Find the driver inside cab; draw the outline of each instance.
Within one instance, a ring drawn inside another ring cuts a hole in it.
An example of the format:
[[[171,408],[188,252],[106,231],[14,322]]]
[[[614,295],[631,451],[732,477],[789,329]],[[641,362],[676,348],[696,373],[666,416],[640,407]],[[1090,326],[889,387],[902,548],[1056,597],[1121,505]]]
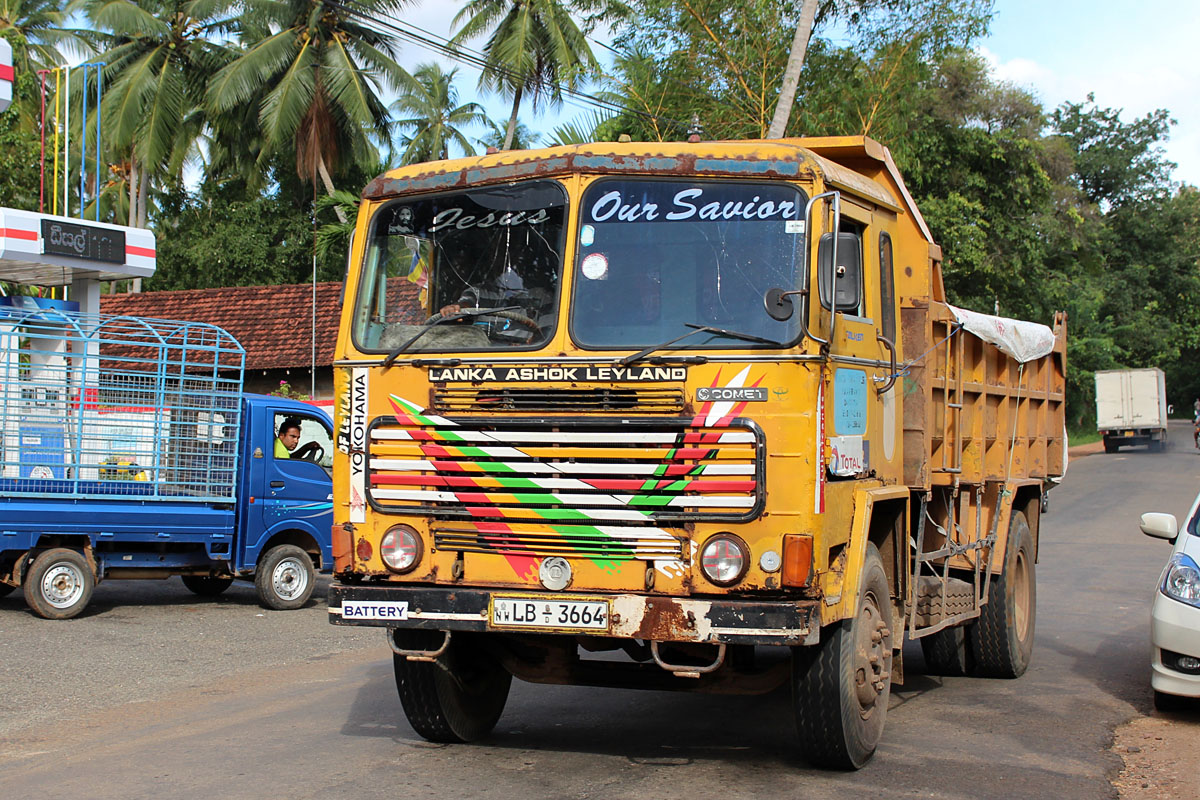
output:
[[[298,446],[301,433],[301,427],[299,419],[291,417],[284,420],[280,425],[274,448],[274,458],[293,458],[302,459],[307,457],[320,447],[317,443],[311,441],[302,446]]]

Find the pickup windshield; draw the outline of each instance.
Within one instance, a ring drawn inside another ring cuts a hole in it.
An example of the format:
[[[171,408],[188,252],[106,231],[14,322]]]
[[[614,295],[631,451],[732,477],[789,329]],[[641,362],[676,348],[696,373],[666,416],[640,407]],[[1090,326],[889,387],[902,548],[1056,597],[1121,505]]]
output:
[[[462,351],[537,347],[549,340],[554,330],[558,303],[567,200],[561,185],[551,181],[537,181],[398,201],[380,208],[371,222],[365,265],[355,304],[354,335],[358,348],[365,352],[391,352],[412,339],[405,351]],[[497,313],[470,313],[420,331],[432,318],[452,315],[472,309],[495,309]]]
[[[786,185],[743,182],[642,180],[602,180],[591,185],[583,195],[575,272],[571,330],[576,343],[591,348],[641,348],[683,336],[698,324],[735,330],[773,342],[789,343],[799,336],[799,314],[784,322],[773,320],[764,310],[764,293],[772,287],[801,288],[804,239],[802,224],[806,199],[799,189]],[[672,345],[673,349],[718,346],[722,348],[763,347],[761,342],[735,340],[712,333],[700,333]]]

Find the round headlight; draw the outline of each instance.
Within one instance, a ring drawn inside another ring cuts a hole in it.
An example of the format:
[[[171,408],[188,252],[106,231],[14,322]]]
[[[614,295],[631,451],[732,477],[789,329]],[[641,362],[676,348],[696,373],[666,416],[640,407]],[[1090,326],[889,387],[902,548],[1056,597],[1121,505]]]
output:
[[[742,578],[748,566],[748,549],[742,540],[731,534],[718,534],[707,541],[701,551],[701,569],[707,579],[713,583],[722,586],[729,586]]]
[[[398,525],[389,529],[384,535],[380,544],[380,555],[386,566],[393,571],[400,573],[409,571],[419,562],[422,552],[422,545],[420,537],[414,529],[406,525]]]

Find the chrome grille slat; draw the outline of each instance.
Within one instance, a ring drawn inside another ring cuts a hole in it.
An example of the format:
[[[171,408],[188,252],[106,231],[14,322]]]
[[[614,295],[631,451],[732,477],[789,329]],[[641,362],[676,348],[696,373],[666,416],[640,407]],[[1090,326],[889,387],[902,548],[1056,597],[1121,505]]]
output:
[[[610,412],[675,415],[683,412],[685,403],[683,389],[666,388],[574,389],[508,387],[504,389],[436,386],[433,391],[431,411],[446,414],[453,414],[503,411],[555,413],[572,412]]]
[[[467,518],[485,521],[569,524],[659,525],[687,521],[746,521],[760,514],[763,501],[764,444],[758,427],[746,420],[723,420],[721,425],[707,426],[702,419],[630,419],[614,422],[591,419],[542,419],[498,420],[423,416],[377,419],[369,431],[368,501],[384,513],[419,514],[445,519]]]

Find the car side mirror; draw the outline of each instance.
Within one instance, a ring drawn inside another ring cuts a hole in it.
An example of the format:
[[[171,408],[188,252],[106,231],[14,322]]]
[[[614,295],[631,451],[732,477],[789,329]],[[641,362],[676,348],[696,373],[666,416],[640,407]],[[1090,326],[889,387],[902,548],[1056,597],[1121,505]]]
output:
[[[1178,532],[1178,524],[1174,515],[1166,513],[1148,512],[1141,515],[1140,527],[1143,533],[1149,536],[1174,542]]]
[[[827,233],[822,236],[818,248],[818,290],[821,303],[827,309],[835,302],[837,311],[852,311],[857,309],[861,302],[862,270],[862,255],[860,239],[856,233],[838,233],[837,250],[838,264],[833,267],[833,234]],[[832,278],[833,286],[829,286]]]

